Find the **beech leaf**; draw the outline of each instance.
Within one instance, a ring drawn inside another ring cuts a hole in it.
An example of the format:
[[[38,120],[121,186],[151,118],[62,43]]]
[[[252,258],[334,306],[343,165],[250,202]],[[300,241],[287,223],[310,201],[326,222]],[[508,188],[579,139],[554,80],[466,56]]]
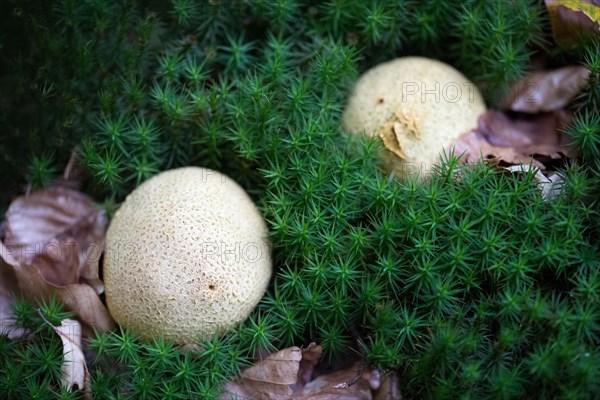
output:
[[[0,243],[0,256],[8,265],[12,266],[20,289],[27,297],[39,300],[54,296],[61,301],[85,323],[100,330],[109,330],[114,328],[114,322],[98,296],[104,289],[98,275],[98,263],[104,244],[104,239],[107,223],[105,215],[94,207],[94,203],[88,197],[77,191],[62,187],[55,187],[38,191],[26,196],[19,197],[11,204],[6,214],[3,239]]]
[[[548,174],[548,176],[544,175],[539,169],[533,169],[535,171],[534,180],[539,183],[539,188],[542,192],[542,196],[545,200],[549,200],[560,194],[563,183],[563,179],[560,175],[553,173]],[[532,169],[529,165],[515,165],[504,168],[512,173],[526,173],[532,171]]]
[[[224,400],[232,398],[239,399],[262,399],[285,400],[293,398],[294,386],[299,382],[299,375],[303,375],[301,379],[306,379],[306,376],[312,374],[312,368],[316,363],[321,354],[321,347],[312,342],[305,350],[295,346],[281,350],[267,357],[241,372],[240,376],[224,385],[224,392],[220,398]]]
[[[296,400],[373,400],[372,389],[379,387],[379,374],[372,371],[363,371],[363,369],[357,364],[352,367],[347,369],[320,376],[305,385],[301,392],[292,398]]]
[[[570,119],[564,111],[556,111],[552,113],[543,113],[523,119],[512,119],[502,112],[495,110],[488,110],[478,119],[478,127],[462,135],[453,142],[454,152],[457,155],[463,154],[463,162],[474,163],[481,159],[492,159],[512,165],[530,164],[545,171],[545,165],[539,160],[540,156],[546,156],[552,159],[560,159],[566,155],[571,156],[575,153],[569,145],[569,138],[561,132]]]
[[[538,168],[544,168],[543,164],[528,155],[518,151],[511,147],[505,147],[495,146],[489,143],[482,134],[474,130],[460,136],[453,144],[453,151],[457,156],[462,155],[461,160],[468,163],[476,163],[482,159],[487,160],[492,159],[505,162],[509,164],[529,164],[530,162]]]
[[[322,354],[322,349],[320,345],[316,345],[316,343],[312,342],[306,348],[302,349],[302,358],[300,361],[299,370],[297,375],[298,379],[296,385],[300,387],[304,386],[308,382],[312,379],[313,370],[315,366],[319,360]]]
[[[563,108],[586,86],[590,71],[582,66],[570,66],[548,71],[538,71],[527,74],[517,81],[512,83],[507,94],[499,101],[499,108],[520,112],[531,113],[545,112],[559,110]]]
[[[597,0],[545,0],[545,2],[550,18],[554,40],[563,46],[569,47],[578,45],[592,39],[600,33],[600,8],[597,3]]]
[[[399,378],[397,372],[393,372],[383,376],[380,387],[374,392],[373,400],[402,400],[402,396],[399,385]]]
[[[88,373],[82,348],[82,331],[81,326],[78,321],[70,319],[65,319],[61,321],[61,326],[57,327],[50,324],[52,328],[61,338],[63,345],[63,363],[61,367],[61,386],[71,391],[76,384],[80,390],[85,391],[88,378]]]
[[[80,282],[80,278],[98,283],[98,263],[103,244],[107,223],[104,213],[96,209],[92,200],[78,191],[61,187],[54,187],[37,191],[27,196],[21,196],[12,202],[5,216],[6,221],[3,241],[7,247],[16,249],[14,255],[18,262],[36,266],[44,278],[50,283],[61,286]]]
[[[22,337],[27,332],[22,328],[18,328],[14,327],[14,315],[11,308],[14,296],[17,290],[17,283],[15,274],[11,267],[7,265],[0,259],[0,333],[5,334],[11,339]]]

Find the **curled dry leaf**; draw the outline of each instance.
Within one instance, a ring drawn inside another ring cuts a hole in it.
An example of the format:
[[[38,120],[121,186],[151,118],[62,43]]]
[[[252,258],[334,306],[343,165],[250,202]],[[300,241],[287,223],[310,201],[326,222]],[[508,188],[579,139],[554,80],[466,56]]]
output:
[[[600,33],[600,7],[597,0],[545,0],[545,2],[551,22],[553,35],[556,42],[563,46],[570,47],[592,39]]]
[[[84,355],[82,348],[82,331],[81,326],[77,320],[65,319],[61,321],[61,326],[57,327],[52,325],[44,319],[61,338],[63,345],[63,363],[61,367],[61,386],[71,391],[76,384],[79,390],[85,391],[87,387],[88,373]]]
[[[10,266],[5,264],[0,258],[0,333],[6,333],[11,340],[23,336],[26,332],[21,328],[16,328],[13,326],[14,320],[14,316],[11,309],[13,298],[17,291],[17,284],[16,277]]]
[[[402,395],[400,389],[399,381],[399,377],[397,372],[393,372],[385,375],[382,378],[380,387],[375,391],[373,396],[373,400],[402,400]]]
[[[582,66],[570,66],[548,71],[538,71],[525,75],[519,80],[512,83],[508,92],[499,103],[500,108],[519,112],[530,113],[546,112],[559,110],[563,108],[586,86],[590,71]]]
[[[504,168],[512,173],[526,173],[534,170],[535,172],[534,180],[539,183],[539,188],[542,192],[542,197],[547,200],[550,200],[560,194],[563,181],[562,177],[560,175],[553,173],[548,174],[548,176],[544,175],[539,169],[534,169],[528,165],[514,165]]]
[[[560,152],[565,153],[572,152],[568,145],[569,139],[563,132],[564,128],[568,125],[571,119],[565,111],[559,111],[548,113],[543,113],[525,118],[511,118],[502,112],[495,110],[489,110],[479,117],[477,130],[493,145],[504,147],[513,147],[539,154],[548,154]]]
[[[531,156],[520,152],[511,147],[505,147],[495,146],[489,143],[483,135],[477,131],[473,130],[460,136],[453,144],[453,151],[457,156],[462,155],[461,160],[468,163],[476,163],[481,159],[486,160],[491,159],[500,160],[510,164],[527,164],[532,163],[539,168],[544,168],[543,164],[535,160]]]
[[[300,393],[293,397],[294,400],[373,400],[372,388],[379,388],[379,375],[372,372],[374,371],[365,371],[356,363],[353,367],[325,375],[320,376],[306,384]]]
[[[56,180],[56,186],[66,187],[75,190],[79,190],[83,186],[85,175],[85,171],[83,167],[78,160],[78,152],[75,148],[71,152],[70,157],[65,168],[61,177]]]
[[[293,398],[294,385],[312,374],[312,368],[316,363],[321,354],[321,347],[312,343],[304,350],[297,347],[290,347],[277,352],[241,372],[240,376],[224,385],[224,392],[220,398],[224,400],[232,398],[239,399],[262,399],[285,400]]]
[[[316,343],[312,342],[304,349],[302,349],[302,358],[300,361],[299,370],[297,375],[298,379],[296,383],[293,388],[295,393],[297,391],[297,387],[302,387],[313,378],[312,377],[315,364],[316,365],[322,354],[322,349],[320,345],[316,345]]]
[[[232,398],[241,399],[253,399],[251,398],[263,399],[285,400],[290,399],[293,392],[291,386],[297,382],[300,362],[302,358],[302,350],[297,347],[290,347],[273,354],[267,358],[248,368],[241,372],[240,376],[231,382],[227,382],[224,386],[224,393],[220,398],[223,400]]]
[[[502,112],[495,110],[488,110],[479,119],[477,128],[460,136],[453,144],[455,154],[459,155],[464,153],[463,160],[470,163],[477,162],[480,158],[501,161],[511,165],[530,164],[543,170],[545,169],[544,163],[532,156],[547,156],[551,159],[557,159],[567,155],[573,155],[573,150],[568,146],[569,138],[562,133],[562,129],[567,125],[570,119],[564,111],[558,111],[551,113],[544,113],[525,119],[512,119]]]
[[[52,295],[61,300],[87,324],[100,330],[111,329],[115,326],[107,310],[98,297],[103,288],[98,276],[98,264],[103,245],[107,221],[103,213],[95,209],[93,203],[88,197],[77,191],[60,187],[40,190],[29,195],[17,198],[10,206],[7,212],[3,239],[0,243],[0,257],[13,268],[19,287],[25,296],[35,299],[42,299]]]
[[[6,222],[3,242],[7,248],[14,249],[14,257],[21,263],[35,265],[45,279],[50,283],[58,286],[79,283],[81,278],[95,283],[98,279],[98,262],[102,250],[107,221],[103,213],[95,209],[92,201],[81,192],[60,187],[41,190],[18,198],[12,202],[6,214]]]

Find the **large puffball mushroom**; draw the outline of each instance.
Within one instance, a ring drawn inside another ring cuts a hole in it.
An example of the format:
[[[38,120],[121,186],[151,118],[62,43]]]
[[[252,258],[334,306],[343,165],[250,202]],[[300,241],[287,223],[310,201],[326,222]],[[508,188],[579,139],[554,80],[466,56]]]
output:
[[[203,337],[220,334],[247,318],[265,293],[272,271],[266,224],[248,194],[233,180],[218,172],[198,167],[186,167],[163,172],[143,183],[129,195],[114,216],[107,232],[103,270],[107,305],[114,319],[123,326],[128,327],[144,339],[163,337],[179,343],[192,343]]]
[[[435,164],[439,162],[441,153],[449,151],[453,141],[461,135],[476,127],[478,118],[486,109],[483,98],[476,86],[454,68],[439,61],[422,57],[403,57],[376,66],[363,74],[355,86],[343,114],[342,127],[347,132],[381,137],[384,147],[383,161],[386,170],[404,180],[412,178],[423,178],[432,172]]]

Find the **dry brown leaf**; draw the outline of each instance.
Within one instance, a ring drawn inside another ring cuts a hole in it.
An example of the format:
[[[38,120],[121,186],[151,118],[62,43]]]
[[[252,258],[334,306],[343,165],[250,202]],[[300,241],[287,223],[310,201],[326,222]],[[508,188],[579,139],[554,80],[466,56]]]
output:
[[[15,260],[11,258],[11,252],[7,250],[0,241],[0,255],[7,263],[12,266],[16,276],[19,287],[22,292],[32,299],[38,301],[52,297],[62,301],[68,309],[72,310],[80,319],[90,327],[94,327],[99,330],[111,330],[115,328],[115,324],[112,318],[96,292],[92,287],[86,284],[75,284],[59,287],[48,283],[34,266],[25,264],[20,264]]]
[[[553,35],[556,42],[563,46],[570,47],[584,43],[600,33],[600,9],[597,0],[545,0],[545,2],[551,21]]]
[[[519,80],[511,84],[509,91],[499,102],[499,108],[520,112],[529,113],[547,112],[559,110],[563,108],[586,86],[590,71],[581,66],[570,66],[548,71],[537,71],[526,75]]]
[[[19,262],[35,266],[47,281],[58,286],[80,283],[80,278],[98,283],[98,262],[102,250],[107,223],[104,213],[96,209],[91,199],[77,191],[61,187],[55,187],[40,190],[28,196],[21,196],[12,202],[5,216],[6,222],[3,242],[10,249],[14,249],[14,256]]]
[[[463,161],[470,163],[476,162],[480,159],[492,159],[513,165],[530,164],[544,171],[545,166],[539,159],[531,158],[535,155],[537,157],[546,156],[552,159],[558,159],[566,155],[573,156],[573,150],[568,146],[569,138],[560,132],[566,125],[570,119],[566,113],[562,111],[538,114],[527,119],[512,119],[502,112],[495,110],[488,110],[479,119],[478,127],[471,131],[462,135],[453,143],[454,153],[458,155],[464,152]]]
[[[308,345],[307,348],[302,349],[302,360],[301,358],[298,374],[297,373],[298,378],[296,386],[300,387],[303,386],[312,379],[313,371],[315,366],[319,360],[322,354],[322,349],[320,345],[315,345],[317,344],[313,342]],[[296,389],[295,387],[292,389]]]
[[[294,391],[294,385],[310,376],[313,368],[322,352],[321,346],[312,343],[305,349],[294,347],[286,348],[271,355],[243,371],[240,376],[224,385],[224,392],[220,398],[224,400],[232,398],[239,399],[263,399],[284,400],[291,399]]]
[[[71,151],[70,157],[65,168],[61,177],[56,180],[56,185],[69,188],[75,190],[79,190],[83,185],[85,177],[85,170],[78,160],[78,152],[76,148]]]
[[[378,386],[378,380],[373,376],[373,372],[363,372],[360,366],[357,364],[350,368],[325,375],[320,376],[305,385],[301,392],[293,397],[294,400],[373,400],[372,386]]]
[[[62,301],[86,324],[101,330],[114,329],[114,323],[107,310],[98,297],[103,288],[98,276],[98,264],[103,245],[107,221],[103,213],[95,209],[92,201],[86,196],[74,190],[58,187],[41,190],[30,195],[17,198],[10,206],[7,212],[3,239],[0,243],[0,256],[8,265],[12,266],[20,289],[28,297],[39,300],[53,296]]]
[[[373,391],[379,393],[378,400],[396,400],[402,397],[393,397],[400,393],[398,388],[397,379],[382,377],[378,370],[367,371],[358,363],[350,368],[319,376],[315,380],[310,380],[315,365],[318,361],[322,352],[322,347],[312,343],[304,350],[297,347],[291,347],[278,352],[242,372],[238,378],[224,385],[224,392],[219,399],[264,399],[287,400],[374,400]]]
[[[400,391],[399,382],[399,378],[397,373],[389,373],[384,376],[381,382],[380,387],[375,391],[373,396],[373,400],[402,400],[402,395]]]
[[[220,399],[227,399],[231,398],[242,399],[262,399],[285,400],[290,398],[293,392],[291,386],[297,382],[300,363],[302,356],[302,350],[297,347],[290,347],[277,352],[243,371],[238,378],[224,385],[224,393]]]
[[[468,163],[476,163],[482,159],[485,160],[493,159],[503,161],[509,164],[527,164],[531,163],[538,168],[544,168],[543,164],[534,159],[530,156],[517,151],[511,147],[503,147],[491,145],[482,134],[474,130],[460,136],[453,144],[453,150],[456,155],[462,155],[461,160]]]
[[[512,173],[525,173],[534,170],[535,172],[534,180],[539,183],[539,188],[542,192],[542,197],[547,200],[550,200],[559,195],[562,188],[563,180],[561,176],[554,173],[549,173],[548,176],[544,175],[539,169],[533,169],[528,165],[512,165],[514,166],[504,167],[504,168]]]
[[[61,369],[61,385],[70,391],[76,384],[81,391],[85,389],[85,383],[87,375],[87,370],[81,342],[82,331],[79,322],[75,320],[67,319],[62,321],[60,327],[53,327],[54,331],[59,334],[63,343],[63,352],[64,360]]]
[[[0,259],[0,333],[6,333],[11,340],[23,336],[27,332],[21,328],[16,328],[13,326],[14,318],[11,308],[13,297],[18,292],[16,277],[11,267],[7,265]]]
[[[16,283],[16,278],[13,271],[0,260],[0,332],[9,332],[12,325],[13,315],[11,309],[12,299]]]
[[[571,118],[565,111],[558,111],[550,113],[542,113],[525,118],[513,119],[498,110],[488,110],[479,118],[477,130],[483,135],[490,144],[502,147],[511,147],[526,154],[542,154],[557,157],[558,152],[566,154],[573,152],[569,145],[570,138],[562,132],[570,122]]]
[[[69,319],[63,319],[60,327],[53,326],[46,321],[61,338],[63,345],[63,363],[61,367],[61,386],[71,391],[76,384],[79,390],[86,391],[88,377],[88,373],[84,355],[82,348],[82,331],[81,326],[78,321]]]

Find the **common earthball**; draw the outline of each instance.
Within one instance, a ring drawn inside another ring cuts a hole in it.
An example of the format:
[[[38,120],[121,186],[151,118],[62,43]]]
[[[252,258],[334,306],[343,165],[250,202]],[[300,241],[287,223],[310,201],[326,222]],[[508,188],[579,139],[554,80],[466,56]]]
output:
[[[192,343],[203,337],[218,335],[235,326],[249,316],[264,294],[272,273],[272,267],[266,225],[254,203],[245,191],[232,179],[218,172],[198,167],[186,167],[160,173],[142,184],[129,195],[114,216],[107,231],[103,270],[107,305],[114,319],[123,326],[128,327],[144,339],[163,337],[179,343]]]
[[[478,88],[461,73],[451,66],[437,60],[421,57],[402,57],[377,65],[363,74],[355,85],[344,111],[341,127],[346,131],[355,134],[364,134],[381,138],[385,149],[382,155],[386,172],[393,173],[402,180],[425,177],[431,173],[443,152],[448,152],[454,140],[477,126],[478,117],[486,110],[485,102]]]

